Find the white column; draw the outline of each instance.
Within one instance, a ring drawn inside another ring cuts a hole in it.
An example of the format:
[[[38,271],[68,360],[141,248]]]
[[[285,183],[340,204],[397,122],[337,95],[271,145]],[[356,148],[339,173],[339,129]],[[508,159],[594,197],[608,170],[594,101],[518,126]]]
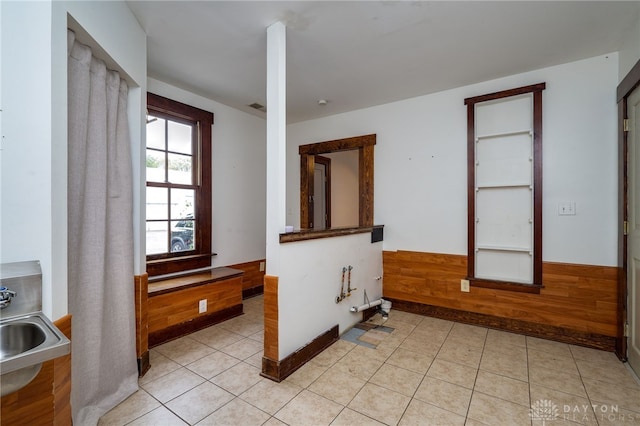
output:
[[[267,27],[267,129],[266,208],[266,262],[268,275],[278,276],[280,263],[279,254],[279,234],[284,232],[286,220],[286,26],[281,22],[277,22]]]

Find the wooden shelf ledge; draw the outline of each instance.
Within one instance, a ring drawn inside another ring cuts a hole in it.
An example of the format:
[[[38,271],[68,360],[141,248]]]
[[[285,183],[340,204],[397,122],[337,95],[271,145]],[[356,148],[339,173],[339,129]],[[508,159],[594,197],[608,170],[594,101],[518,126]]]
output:
[[[196,273],[188,273],[176,276],[164,277],[155,277],[149,279],[148,290],[149,297],[198,286],[227,280],[232,278],[241,277],[245,271],[227,267],[216,267],[209,270],[194,272]]]
[[[373,226],[363,226],[353,227],[333,228],[320,230],[306,229],[296,231],[289,233],[282,233],[279,237],[280,243],[286,243],[316,239],[337,237],[365,233],[373,233],[377,231],[380,235],[379,239],[376,241],[382,241],[382,231],[385,225],[375,225]]]

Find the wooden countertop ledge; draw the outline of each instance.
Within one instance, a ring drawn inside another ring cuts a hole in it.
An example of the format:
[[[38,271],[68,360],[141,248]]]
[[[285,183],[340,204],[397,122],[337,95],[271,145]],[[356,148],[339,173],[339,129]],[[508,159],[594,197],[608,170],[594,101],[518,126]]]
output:
[[[148,290],[149,296],[153,296],[168,293],[179,289],[183,289],[226,280],[233,278],[240,277],[245,273],[241,270],[225,267],[216,267],[208,270],[167,277],[154,277],[149,279]]]

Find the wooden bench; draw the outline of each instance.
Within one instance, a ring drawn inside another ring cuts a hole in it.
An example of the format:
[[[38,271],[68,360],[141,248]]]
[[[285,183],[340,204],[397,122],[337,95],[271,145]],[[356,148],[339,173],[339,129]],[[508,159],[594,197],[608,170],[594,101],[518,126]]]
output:
[[[148,329],[149,347],[153,347],[165,342],[234,317],[243,314],[242,295],[242,281],[243,271],[227,267],[217,267],[206,271],[168,278],[150,279],[148,286]],[[201,300],[206,300],[207,307],[205,312],[199,313],[199,306]]]

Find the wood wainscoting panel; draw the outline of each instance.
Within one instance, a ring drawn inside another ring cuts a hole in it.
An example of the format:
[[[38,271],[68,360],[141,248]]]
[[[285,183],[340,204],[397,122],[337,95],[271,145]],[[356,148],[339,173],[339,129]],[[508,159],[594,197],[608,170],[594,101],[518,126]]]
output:
[[[71,354],[63,356],[43,363],[40,372],[29,384],[15,392],[4,396],[0,400],[0,425],[4,426],[15,425],[71,425],[70,393],[71,389]],[[71,316],[67,315],[54,322],[54,323],[67,337],[71,339]]]
[[[228,279],[158,294],[151,293],[148,298],[148,313],[149,319],[148,323],[149,337],[151,346],[161,343],[158,339],[153,340],[151,336],[160,336],[164,330],[191,322],[197,323],[197,328],[192,330],[182,328],[185,334],[237,315],[242,314],[242,294],[241,290],[242,282],[241,276]],[[199,314],[199,302],[202,298],[207,300],[207,312]],[[199,318],[209,316],[213,322],[209,323],[198,321]],[[213,314],[217,313],[229,313],[225,318]]]
[[[198,312],[198,300],[207,299],[207,312],[219,311],[233,306],[242,304],[241,293],[241,277],[228,280],[193,287],[148,297],[149,323],[149,334],[171,326],[188,321],[203,315]]]
[[[278,322],[278,276],[265,275],[264,280],[264,352],[263,357],[276,362],[279,360],[279,345]]]
[[[134,277],[135,305],[136,337],[136,351],[139,376],[143,376],[147,372],[150,367],[149,357],[148,324],[148,274],[146,273]]]
[[[72,416],[70,399],[71,397],[71,374],[72,370],[71,359],[71,353],[53,360],[54,364],[54,417],[53,422],[54,426],[67,426],[72,424]],[[72,315],[66,315],[53,323],[69,340],[72,340]]]
[[[386,298],[393,303],[393,309],[447,320],[517,333],[540,338],[548,339],[570,344],[585,346],[608,351],[614,351],[616,338],[600,334],[588,333],[577,331],[555,326],[514,319],[506,318],[436,306],[398,300],[391,298]]]
[[[52,425],[54,417],[54,396],[53,392],[54,370],[54,361],[48,361],[43,363],[40,371],[33,381],[21,389],[13,393],[3,396],[0,400],[0,424],[3,426],[22,425]]]
[[[383,291],[384,297],[396,300],[452,309],[538,324],[553,326],[582,333],[615,337],[617,332],[617,268],[613,267],[543,262],[543,287],[539,294],[521,293],[489,288],[472,287],[468,293],[460,292],[460,280],[466,278],[467,268],[467,256],[457,255],[403,251],[384,251],[383,256],[383,268],[384,272]]]
[[[241,270],[244,272],[242,283],[243,298],[251,297],[263,293],[263,285],[266,267],[266,260],[264,259],[257,260],[228,266],[231,268]],[[260,270],[261,263],[264,263],[264,267]]]
[[[239,304],[217,311],[199,315],[198,317],[184,322],[172,325],[162,329],[149,333],[149,344],[151,348],[161,344],[192,333],[241,315],[243,314],[243,305]]]

